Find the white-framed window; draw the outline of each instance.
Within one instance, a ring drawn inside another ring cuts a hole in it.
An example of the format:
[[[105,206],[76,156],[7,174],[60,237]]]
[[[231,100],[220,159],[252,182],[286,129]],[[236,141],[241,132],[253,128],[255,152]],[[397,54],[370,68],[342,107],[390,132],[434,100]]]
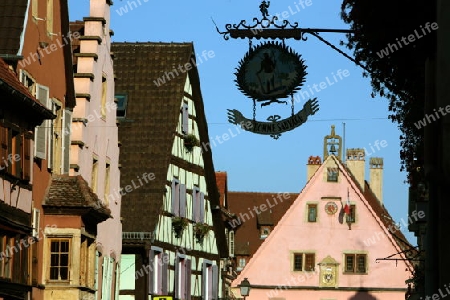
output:
[[[168,281],[168,268],[169,258],[168,254],[164,252],[161,248],[152,246],[149,255],[149,264],[148,268],[149,272],[148,279],[148,288],[149,294],[154,295],[166,295],[168,291],[167,285]]]
[[[191,260],[186,258],[184,255],[177,253],[175,261],[175,283],[174,290],[175,298],[181,300],[191,300],[191,275],[192,273]]]
[[[218,300],[218,266],[213,264],[212,261],[204,260],[202,266],[202,299],[207,300]]]
[[[174,216],[181,217],[186,217],[186,188],[185,184],[180,183],[178,179],[174,178],[172,182],[171,195],[171,212]]]

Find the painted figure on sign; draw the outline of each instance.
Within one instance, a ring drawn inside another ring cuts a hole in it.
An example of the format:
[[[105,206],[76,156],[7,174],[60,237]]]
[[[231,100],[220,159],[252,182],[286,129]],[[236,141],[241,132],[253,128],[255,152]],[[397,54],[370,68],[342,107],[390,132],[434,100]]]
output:
[[[275,76],[276,62],[270,57],[268,53],[263,53],[264,57],[262,58],[260,68],[258,72],[256,73],[258,78],[260,82],[261,89],[263,93],[268,94],[274,89],[275,81]]]
[[[267,4],[266,5],[266,1],[262,1],[262,2],[259,7],[261,12],[263,16],[263,18],[266,18],[268,15],[268,7],[270,6],[270,2],[269,0]]]

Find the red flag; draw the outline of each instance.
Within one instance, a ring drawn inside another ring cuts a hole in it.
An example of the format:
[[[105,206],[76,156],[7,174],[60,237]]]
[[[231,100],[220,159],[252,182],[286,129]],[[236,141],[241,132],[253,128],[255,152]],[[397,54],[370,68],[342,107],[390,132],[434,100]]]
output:
[[[347,201],[344,207],[344,210],[345,214],[350,215],[351,207],[349,196],[349,191],[348,189]]]

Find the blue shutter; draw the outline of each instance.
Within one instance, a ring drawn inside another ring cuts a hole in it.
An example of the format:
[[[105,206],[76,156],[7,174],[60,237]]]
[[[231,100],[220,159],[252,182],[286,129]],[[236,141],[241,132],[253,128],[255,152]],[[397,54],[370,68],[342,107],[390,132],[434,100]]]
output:
[[[180,206],[179,211],[180,209],[180,214],[179,212],[180,217],[186,217],[186,188],[185,184],[180,184],[180,193],[179,191]]]

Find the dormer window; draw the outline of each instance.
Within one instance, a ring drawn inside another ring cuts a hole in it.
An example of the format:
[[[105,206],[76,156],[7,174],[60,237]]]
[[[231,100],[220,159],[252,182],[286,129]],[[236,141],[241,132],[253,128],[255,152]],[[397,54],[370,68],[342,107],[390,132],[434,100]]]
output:
[[[263,228],[262,227],[261,232],[260,238],[263,239],[267,238],[270,233],[270,229],[268,228]]]

